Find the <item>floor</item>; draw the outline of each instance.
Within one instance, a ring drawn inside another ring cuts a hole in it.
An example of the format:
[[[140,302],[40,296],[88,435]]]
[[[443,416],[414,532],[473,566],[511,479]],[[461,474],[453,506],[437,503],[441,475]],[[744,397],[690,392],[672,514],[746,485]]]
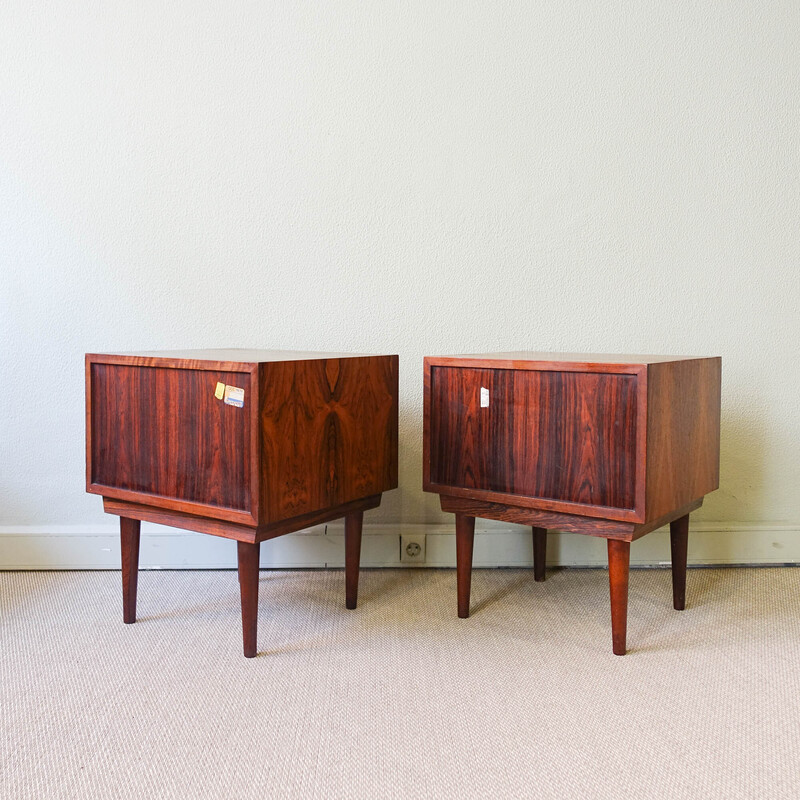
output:
[[[144,572],[140,575],[138,623],[123,625],[119,572],[0,572],[0,797],[5,798],[620,798],[800,798],[800,568],[738,569],[689,570],[686,612],[672,611],[669,571],[636,569],[631,575],[627,656],[611,654],[607,575],[603,570],[554,570],[538,585],[527,570],[475,570],[471,619],[456,618],[455,573],[450,570],[363,570],[358,611],[345,611],[342,571],[261,572],[258,658],[242,658],[237,578],[232,571]]]

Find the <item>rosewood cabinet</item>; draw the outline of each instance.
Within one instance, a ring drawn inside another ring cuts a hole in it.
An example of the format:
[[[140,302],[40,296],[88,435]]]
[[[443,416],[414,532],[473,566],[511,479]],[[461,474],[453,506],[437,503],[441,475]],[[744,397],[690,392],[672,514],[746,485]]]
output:
[[[124,622],[135,622],[140,521],[145,520],[237,540],[245,655],[256,655],[259,548],[261,541],[340,517],[345,517],[346,608],[356,607],[363,511],[378,506],[383,492],[397,487],[398,398],[398,357],[249,350],[200,350],[130,354],[86,354],[86,491],[103,496],[104,511],[120,516]]]
[[[425,358],[424,429],[424,490],[439,493],[442,509],[456,514],[458,616],[468,617],[474,517],[484,517],[529,525],[533,528],[534,579],[544,581],[547,528],[605,537],[608,542],[609,570],[614,654],[625,654],[630,542],[669,522],[671,531],[674,608],[684,609],[688,514],[702,504],[704,495],[718,488],[721,360],[716,358],[519,353]]]

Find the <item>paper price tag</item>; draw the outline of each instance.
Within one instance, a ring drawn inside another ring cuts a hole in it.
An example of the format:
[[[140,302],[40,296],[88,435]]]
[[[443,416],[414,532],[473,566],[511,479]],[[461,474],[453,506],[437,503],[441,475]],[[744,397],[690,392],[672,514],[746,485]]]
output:
[[[244,404],[244,389],[228,385],[226,385],[224,392],[224,403],[230,405],[241,408]]]
[[[489,391],[487,388],[481,387],[480,392],[480,407],[485,408],[489,407]]]
[[[225,384],[221,382],[217,382],[215,390],[215,398],[220,400],[223,399],[225,388]]]

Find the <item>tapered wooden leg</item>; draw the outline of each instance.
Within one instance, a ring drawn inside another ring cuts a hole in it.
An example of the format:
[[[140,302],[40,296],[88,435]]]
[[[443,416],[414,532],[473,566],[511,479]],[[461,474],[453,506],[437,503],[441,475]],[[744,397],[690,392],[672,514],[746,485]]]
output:
[[[345,571],[346,593],[346,609],[355,609],[357,605],[361,544],[362,534],[363,511],[349,513],[345,517]]]
[[[546,558],[547,532],[546,528],[532,527],[533,549],[533,560],[534,580],[537,582],[543,582],[545,578]]]
[[[672,562],[673,604],[675,610],[685,610],[685,595],[687,560],[689,515],[688,514],[670,523],[671,558]]]
[[[612,626],[613,653],[617,655],[624,655],[626,651],[626,638],[629,574],[630,542],[612,539],[607,540],[608,550],[609,578]]]
[[[141,524],[139,520],[124,517],[120,517],[121,561],[123,596],[123,619],[125,623],[130,624],[136,622],[136,613],[140,536],[140,528]]]
[[[456,513],[456,545],[457,567],[457,586],[458,618],[469,618],[471,578],[475,521],[474,517]]]
[[[244,657],[250,658],[255,657],[257,650],[258,591],[260,543],[251,543],[238,541],[238,574],[240,587]]]

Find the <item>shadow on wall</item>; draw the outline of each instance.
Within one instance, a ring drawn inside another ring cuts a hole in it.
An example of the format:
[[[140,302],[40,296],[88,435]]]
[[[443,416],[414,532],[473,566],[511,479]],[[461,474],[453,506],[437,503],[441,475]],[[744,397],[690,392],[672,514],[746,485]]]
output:
[[[769,509],[764,508],[766,481],[765,469],[766,457],[766,438],[765,425],[761,415],[754,410],[753,414],[723,413],[721,423],[720,488],[708,496],[699,515],[702,519],[744,522],[759,522],[771,517]]]
[[[423,448],[423,412],[421,400],[410,400],[401,396],[399,412],[399,488],[397,492],[399,499],[398,507],[400,514],[386,519],[395,520],[402,524],[435,524],[443,521],[443,515],[439,508],[438,497],[422,492]]]

